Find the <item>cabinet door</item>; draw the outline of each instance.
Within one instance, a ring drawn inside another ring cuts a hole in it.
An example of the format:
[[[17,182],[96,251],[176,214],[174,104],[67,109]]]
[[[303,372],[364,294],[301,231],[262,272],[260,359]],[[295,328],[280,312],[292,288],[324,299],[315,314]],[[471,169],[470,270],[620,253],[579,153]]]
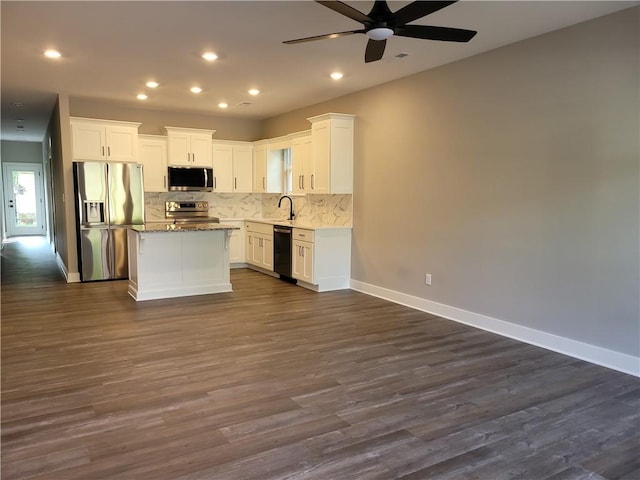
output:
[[[315,193],[329,193],[330,157],[330,133],[330,121],[323,121],[313,125],[312,132],[312,166],[309,171],[309,186],[308,191]]]
[[[233,155],[232,146],[225,144],[219,144],[213,143],[213,164],[214,186],[214,191],[222,193],[232,193],[234,184],[233,173]]]
[[[294,193],[304,193],[303,185],[304,165],[304,138],[294,138],[291,143],[291,156],[292,178],[292,183],[291,188]]]
[[[184,166],[191,166],[190,145],[190,138],[188,134],[182,133],[169,133],[167,137],[168,139],[168,159],[169,165]]]
[[[71,127],[72,137],[72,156],[73,160],[106,160],[106,131],[104,127],[96,124],[72,123]]]
[[[313,265],[314,243],[295,240],[292,243],[292,274],[294,278],[310,283],[314,284],[313,273]]]
[[[238,230],[234,230],[230,231],[229,244],[229,257],[230,263],[245,263],[245,246],[244,221],[225,221],[224,223],[241,228]]]
[[[273,243],[273,237],[269,236],[265,236],[261,238],[262,242],[262,267],[269,271],[273,271],[274,266]]]
[[[142,138],[139,140],[138,151],[139,162],[144,166],[143,174],[144,186],[144,192],[167,192],[167,143],[165,139],[152,139]]]
[[[253,185],[253,152],[251,146],[233,146],[233,164],[234,186],[234,192],[241,193],[251,193]]]
[[[267,146],[265,145],[254,146],[253,153],[253,192],[258,193],[263,193],[267,191]]]
[[[292,140],[291,154],[292,166],[292,188],[294,193],[299,193],[312,192],[312,183],[314,180],[313,156],[311,135],[298,138]]]
[[[252,233],[247,232],[246,236],[245,249],[245,261],[250,264],[255,264],[253,252],[253,246],[255,239]]]
[[[122,126],[106,126],[106,142],[107,158],[109,161],[130,162],[138,162],[138,135],[137,128]]]
[[[211,168],[212,164],[212,141],[210,136],[206,134],[190,134],[190,145],[191,161],[192,165]]]

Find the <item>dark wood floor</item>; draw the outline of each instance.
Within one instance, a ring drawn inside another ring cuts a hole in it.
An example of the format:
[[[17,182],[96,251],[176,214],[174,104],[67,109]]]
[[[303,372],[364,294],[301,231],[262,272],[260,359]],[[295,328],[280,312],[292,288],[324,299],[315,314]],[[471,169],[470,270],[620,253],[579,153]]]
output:
[[[280,479],[364,480],[415,479],[640,479],[640,379],[478,330],[351,291],[318,294],[248,270],[232,271],[233,293],[137,303],[128,297],[126,281],[66,285],[58,273],[49,249],[12,242],[2,250],[2,479],[74,480],[127,479],[197,480]]]

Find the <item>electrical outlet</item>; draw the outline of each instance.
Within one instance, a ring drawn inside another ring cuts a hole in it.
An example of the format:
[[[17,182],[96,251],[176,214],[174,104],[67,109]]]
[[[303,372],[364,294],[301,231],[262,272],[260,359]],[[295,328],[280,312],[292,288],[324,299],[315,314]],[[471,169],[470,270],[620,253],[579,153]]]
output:
[[[425,284],[427,285],[431,285],[432,279],[431,274],[426,273],[428,274],[425,275]]]

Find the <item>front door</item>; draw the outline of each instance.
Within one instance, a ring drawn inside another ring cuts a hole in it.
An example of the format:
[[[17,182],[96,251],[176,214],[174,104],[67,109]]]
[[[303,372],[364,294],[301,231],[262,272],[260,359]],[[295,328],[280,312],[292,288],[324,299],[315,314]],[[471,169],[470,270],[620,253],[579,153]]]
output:
[[[42,165],[37,164],[19,163],[4,163],[3,167],[4,191],[4,203],[7,232],[8,236],[29,235],[45,235],[45,229]]]

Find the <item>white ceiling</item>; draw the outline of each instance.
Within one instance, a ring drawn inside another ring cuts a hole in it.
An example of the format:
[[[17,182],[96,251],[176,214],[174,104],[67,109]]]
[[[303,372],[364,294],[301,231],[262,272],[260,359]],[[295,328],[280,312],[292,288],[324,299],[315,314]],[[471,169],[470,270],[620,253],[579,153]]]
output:
[[[478,34],[468,43],[451,43],[391,37],[382,61],[365,64],[363,58],[367,39],[363,34],[285,46],[284,40],[360,28],[359,24],[317,3],[310,1],[127,1],[15,2],[2,0],[1,5],[1,107],[3,140],[41,141],[57,94],[106,100],[148,108],[257,119],[265,118],[386,82],[560,28],[640,4],[636,1],[499,1],[463,0],[412,23],[445,26],[477,30]],[[63,58],[56,60],[45,59],[41,53],[49,47],[62,51]],[[352,6],[368,14],[373,1],[348,1]],[[211,64],[199,56],[206,50],[214,50],[220,58]],[[344,71],[344,78],[338,82],[331,80],[328,74],[335,70]],[[160,87],[152,91],[143,86],[150,78],[159,81]],[[193,95],[188,89],[195,83],[204,89],[200,95]],[[394,12],[409,2],[393,1],[388,3]],[[150,98],[144,102],[135,99],[136,94],[146,90]],[[258,97],[252,97],[246,92],[253,86],[263,91]],[[223,99],[231,106],[223,111],[216,106]],[[24,125],[24,133],[17,132],[18,123]],[[400,53],[409,53],[404,59],[395,58]]]

